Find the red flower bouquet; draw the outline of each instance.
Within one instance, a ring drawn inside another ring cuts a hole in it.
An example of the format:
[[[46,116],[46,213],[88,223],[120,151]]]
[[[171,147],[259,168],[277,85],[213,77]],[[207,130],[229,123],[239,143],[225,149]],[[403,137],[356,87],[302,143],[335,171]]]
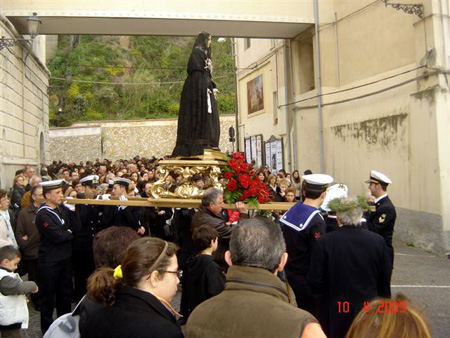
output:
[[[231,204],[240,201],[242,201],[247,204],[257,207],[261,203],[269,202],[269,192],[264,183],[259,180],[255,175],[254,170],[249,170],[249,165],[245,161],[244,155],[240,153],[234,153],[228,162],[228,166],[223,168],[223,175],[225,180],[224,197],[224,201]]]

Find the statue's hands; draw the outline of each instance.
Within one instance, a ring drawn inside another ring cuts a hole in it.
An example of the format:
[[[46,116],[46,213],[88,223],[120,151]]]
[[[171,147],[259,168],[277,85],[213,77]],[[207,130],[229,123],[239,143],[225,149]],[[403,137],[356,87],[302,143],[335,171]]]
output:
[[[219,94],[220,92],[218,89],[214,88],[213,91],[214,96],[217,101],[218,96],[218,92]]]
[[[205,69],[209,70],[210,74],[212,74],[213,70],[213,66],[211,60],[208,58],[205,62]]]

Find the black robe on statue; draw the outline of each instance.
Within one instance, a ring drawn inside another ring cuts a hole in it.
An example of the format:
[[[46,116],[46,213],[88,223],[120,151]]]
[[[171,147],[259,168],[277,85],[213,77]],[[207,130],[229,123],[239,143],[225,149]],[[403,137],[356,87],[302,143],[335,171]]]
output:
[[[181,156],[185,156],[204,155],[204,149],[218,148],[219,143],[220,131],[220,125],[218,112],[213,92],[215,85],[212,80],[210,70],[206,68],[208,59],[207,51],[199,46],[194,47],[189,59],[187,70],[188,76],[184,84],[181,96],[176,146],[173,151],[172,157]],[[210,109],[208,109],[208,96],[210,103]]]

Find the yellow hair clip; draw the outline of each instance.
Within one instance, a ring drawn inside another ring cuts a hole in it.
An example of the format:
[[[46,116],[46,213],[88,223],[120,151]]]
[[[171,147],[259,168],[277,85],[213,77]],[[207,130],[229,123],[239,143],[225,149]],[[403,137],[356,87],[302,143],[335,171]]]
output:
[[[114,277],[117,281],[117,279],[122,279],[123,277],[121,266],[122,265],[118,265],[114,270]]]

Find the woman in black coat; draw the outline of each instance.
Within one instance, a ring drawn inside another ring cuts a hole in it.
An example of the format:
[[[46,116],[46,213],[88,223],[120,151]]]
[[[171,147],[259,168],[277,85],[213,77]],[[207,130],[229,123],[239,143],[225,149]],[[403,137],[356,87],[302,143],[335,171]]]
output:
[[[25,180],[24,175],[20,174],[14,177],[14,184],[11,197],[10,208],[13,210],[15,218],[17,219],[19,212],[21,209],[21,204],[23,196],[25,193]]]
[[[176,255],[177,248],[175,244],[167,242],[157,238],[144,237],[135,241],[128,247],[122,262],[121,268],[112,269],[104,268],[98,270],[88,279],[88,297],[99,303],[106,303],[111,305],[100,310],[89,319],[83,332],[83,337],[91,338],[126,338],[155,337],[174,338],[183,337],[181,329],[177,324],[176,311],[170,306],[169,302],[176,293],[179,279],[178,265]]]

